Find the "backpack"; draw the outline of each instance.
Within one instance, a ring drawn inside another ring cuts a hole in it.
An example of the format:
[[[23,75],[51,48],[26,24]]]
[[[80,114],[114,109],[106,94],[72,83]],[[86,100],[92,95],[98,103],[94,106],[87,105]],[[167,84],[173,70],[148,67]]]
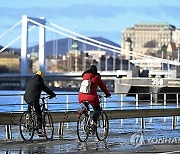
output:
[[[91,83],[90,79],[86,79],[88,80],[83,80],[81,83],[79,92],[88,94],[89,93],[91,92]]]

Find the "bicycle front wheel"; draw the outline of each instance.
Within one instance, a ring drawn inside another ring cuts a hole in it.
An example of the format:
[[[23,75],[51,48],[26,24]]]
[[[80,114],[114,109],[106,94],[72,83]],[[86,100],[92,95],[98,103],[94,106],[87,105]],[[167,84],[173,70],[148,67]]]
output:
[[[51,113],[47,110],[48,111],[45,111],[43,118],[43,128],[46,135],[46,138],[50,140],[54,139],[53,138],[54,132],[54,128],[53,121]]]
[[[101,141],[105,140],[107,138],[109,130],[109,123],[107,114],[103,111],[101,111],[101,113],[99,117],[98,116],[96,131],[96,135],[98,140]]]
[[[31,140],[32,140],[32,139],[34,135],[34,122],[31,115],[30,115],[28,111],[26,111],[21,115],[20,122],[20,134],[21,136],[24,141]]]
[[[88,116],[84,115],[86,114],[81,114],[77,121],[77,135],[80,142],[84,142],[87,141],[89,134],[89,129],[88,120]]]

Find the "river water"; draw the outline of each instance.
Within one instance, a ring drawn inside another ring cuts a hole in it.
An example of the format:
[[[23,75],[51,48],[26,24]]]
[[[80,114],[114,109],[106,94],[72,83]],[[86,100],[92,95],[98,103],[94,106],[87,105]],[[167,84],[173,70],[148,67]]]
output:
[[[146,144],[162,144],[167,142],[171,144],[176,143],[180,144],[179,125],[179,116],[177,119],[177,126],[175,130],[172,130],[172,117],[161,118],[157,117],[158,118],[146,118],[145,120],[146,126],[144,131],[142,134],[141,125],[141,119],[135,119],[137,118],[129,119],[124,119],[110,120],[110,126],[109,133],[107,141],[108,151],[113,151],[117,151],[128,150],[134,147],[133,143],[134,143],[137,137],[139,137],[138,141],[142,141]],[[122,98],[118,95],[113,94],[111,98],[107,98],[102,105],[104,109],[109,110],[124,109],[128,109],[149,108],[178,108],[177,104],[168,103],[165,107],[164,104],[153,103],[152,107],[149,102],[144,102],[137,104],[134,97],[124,97]],[[22,95],[24,94],[24,91],[0,91],[0,112],[14,112],[18,111],[27,110],[27,106],[23,99]],[[48,108],[52,111],[65,111],[72,110],[76,111],[80,107],[78,101],[76,92],[64,92],[56,91],[57,97],[56,99],[49,100]],[[76,122],[70,123],[65,123],[64,128],[64,133],[63,140],[61,141],[62,146],[64,144],[66,145],[61,147],[61,152],[74,152],[83,150],[85,147],[83,146],[79,146],[76,134]],[[1,145],[6,138],[5,127],[0,125],[0,153],[1,151],[5,152],[7,149]],[[12,126],[12,140],[18,142],[22,140],[19,135],[19,126]],[[55,124],[55,130],[54,139],[59,141],[58,130],[58,124]],[[90,136],[89,142],[90,146],[86,148],[93,150],[92,144],[95,144],[93,136]],[[135,148],[140,147],[140,142],[136,144],[135,143]],[[54,145],[53,150],[57,150],[58,146]],[[38,140],[38,138],[35,134],[34,140]],[[43,147],[46,148],[51,145],[48,144]],[[65,144],[67,140],[71,142]],[[103,149],[103,148],[100,144],[100,148]],[[30,151],[32,152],[33,147]],[[102,150],[106,152],[106,150]],[[55,144],[55,142],[52,143]],[[7,148],[10,149],[10,147]]]
[[[172,103],[168,103],[165,107],[163,103],[156,103],[150,104],[150,101],[139,102],[137,103],[134,97],[127,97],[120,95],[112,94],[111,98],[104,98],[102,103],[102,107],[106,110],[128,109],[141,109],[160,108],[175,108],[179,107],[178,104]],[[4,90],[0,90],[0,112],[13,112],[25,110],[27,109],[27,104],[23,101],[23,97],[24,91],[13,91],[7,90],[9,91]],[[51,111],[65,111],[72,110],[76,111],[79,107],[78,99],[77,94],[79,93],[70,91],[68,92],[60,91],[56,91],[55,92],[58,96],[54,99],[48,100],[48,109]],[[102,92],[98,94],[102,95]]]

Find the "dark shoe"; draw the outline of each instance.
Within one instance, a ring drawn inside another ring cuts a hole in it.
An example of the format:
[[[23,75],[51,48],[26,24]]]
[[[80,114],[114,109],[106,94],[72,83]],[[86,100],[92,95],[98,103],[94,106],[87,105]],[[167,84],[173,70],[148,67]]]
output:
[[[41,137],[46,137],[46,135],[40,128],[38,131],[38,136]]]
[[[77,118],[78,118],[82,115],[83,111],[84,110],[78,110]]]
[[[94,136],[96,129],[97,125],[93,120],[90,124],[90,131]]]
[[[91,126],[96,127],[97,127],[97,124],[93,121],[91,121]]]

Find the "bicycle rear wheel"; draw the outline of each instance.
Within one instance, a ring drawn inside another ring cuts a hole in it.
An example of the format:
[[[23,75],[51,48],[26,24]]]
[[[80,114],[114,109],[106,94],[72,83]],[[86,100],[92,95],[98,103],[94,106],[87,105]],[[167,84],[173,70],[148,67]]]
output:
[[[34,135],[34,122],[31,115],[30,116],[29,112],[25,111],[21,116],[20,121],[20,132],[22,139],[26,141],[27,140],[32,140],[32,139]]]
[[[84,115],[86,114],[81,114],[77,121],[77,135],[80,142],[84,142],[87,141],[87,140],[89,136],[89,129],[88,120],[88,116]]]
[[[96,131],[96,135],[98,140],[101,141],[105,140],[107,138],[109,130],[109,123],[107,114],[103,111],[101,111],[101,113],[99,117],[98,116]]]
[[[54,132],[54,128],[53,121],[51,113],[47,110],[46,110],[43,117],[43,125],[44,133],[46,134],[46,138],[50,140],[54,139],[53,138]]]

